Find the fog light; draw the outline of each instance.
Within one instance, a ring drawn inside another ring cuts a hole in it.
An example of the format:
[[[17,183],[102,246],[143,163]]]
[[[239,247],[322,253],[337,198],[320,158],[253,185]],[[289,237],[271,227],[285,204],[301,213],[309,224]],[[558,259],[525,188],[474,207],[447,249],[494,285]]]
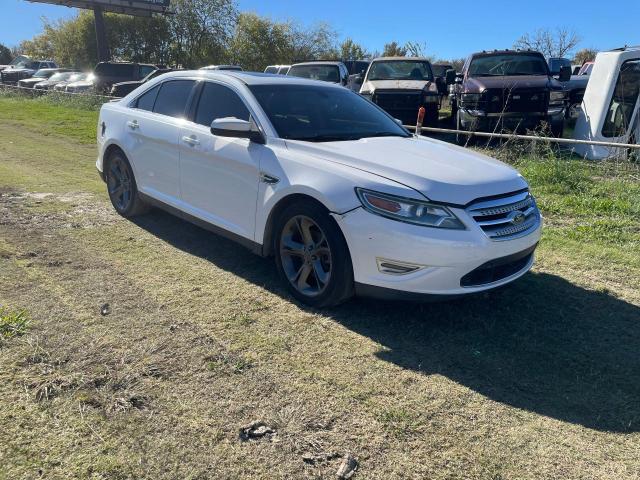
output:
[[[404,275],[409,274],[424,268],[422,265],[418,265],[395,261],[381,258],[376,258],[378,269],[381,273],[396,275]]]

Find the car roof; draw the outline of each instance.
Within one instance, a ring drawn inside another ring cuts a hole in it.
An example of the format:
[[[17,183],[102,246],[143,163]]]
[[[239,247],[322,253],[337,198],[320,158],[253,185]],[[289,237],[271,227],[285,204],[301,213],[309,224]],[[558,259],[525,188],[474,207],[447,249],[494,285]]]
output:
[[[393,57],[378,57],[373,59],[372,62],[385,61],[420,61],[427,62],[431,63],[429,59],[425,57],[408,57],[404,56],[404,57],[395,56]]]
[[[162,78],[167,79],[167,78],[198,77],[205,79],[217,79],[224,80],[233,79],[247,85],[280,85],[284,84],[293,85],[313,85],[331,88],[336,88],[345,89],[342,86],[323,81],[306,79],[297,77],[256,72],[225,70],[185,70],[183,71],[176,71],[164,74]]]
[[[292,67],[296,66],[311,65],[333,65],[337,66],[343,64],[343,62],[337,61],[309,61],[311,62],[306,62],[296,63],[290,66]]]

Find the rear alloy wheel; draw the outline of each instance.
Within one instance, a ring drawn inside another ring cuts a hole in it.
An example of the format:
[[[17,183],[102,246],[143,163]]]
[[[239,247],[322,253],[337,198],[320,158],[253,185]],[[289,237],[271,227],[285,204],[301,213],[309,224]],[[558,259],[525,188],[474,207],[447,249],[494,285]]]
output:
[[[129,163],[122,153],[116,151],[109,159],[105,173],[105,178],[107,185],[108,193],[112,204],[118,213],[125,217],[131,217],[145,212],[149,208],[139,197],[137,187],[133,173]]]
[[[312,202],[303,201],[287,207],[278,220],[276,228],[275,249],[277,269],[294,297],[302,302],[315,307],[324,307],[336,305],[345,301],[353,294],[353,275],[350,257],[346,243],[337,225],[324,209]]]

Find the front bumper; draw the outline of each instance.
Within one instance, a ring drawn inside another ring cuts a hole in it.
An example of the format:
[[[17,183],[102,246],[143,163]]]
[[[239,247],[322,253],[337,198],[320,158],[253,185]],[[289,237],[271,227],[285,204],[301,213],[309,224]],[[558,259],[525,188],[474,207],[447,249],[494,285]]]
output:
[[[565,111],[562,107],[551,112],[534,112],[528,113],[514,112],[492,113],[487,114],[484,112],[461,108],[460,111],[462,127],[466,130],[473,131],[480,131],[489,132],[497,130],[524,131],[528,129],[536,129],[543,122],[553,124],[564,121]]]
[[[448,230],[412,225],[380,217],[359,208],[346,214],[335,216],[348,244],[353,266],[357,292],[361,294],[394,298],[433,296],[441,299],[485,291],[505,285],[524,275],[531,269],[534,259],[533,253],[541,237],[541,222],[527,235],[507,240],[495,241],[489,238],[464,209],[451,209],[467,226],[467,230]],[[398,275],[381,272],[378,267],[379,258],[402,263],[422,266],[419,270],[408,274]],[[497,274],[492,278],[486,268],[492,268],[490,262],[494,262]]]

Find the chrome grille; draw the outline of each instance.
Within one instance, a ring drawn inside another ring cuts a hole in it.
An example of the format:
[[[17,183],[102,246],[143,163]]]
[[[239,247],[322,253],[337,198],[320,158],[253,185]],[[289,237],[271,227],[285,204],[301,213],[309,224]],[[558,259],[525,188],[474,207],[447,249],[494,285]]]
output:
[[[474,202],[467,210],[469,214],[492,240],[507,240],[528,234],[540,224],[540,215],[533,196],[527,191],[499,199]]]

